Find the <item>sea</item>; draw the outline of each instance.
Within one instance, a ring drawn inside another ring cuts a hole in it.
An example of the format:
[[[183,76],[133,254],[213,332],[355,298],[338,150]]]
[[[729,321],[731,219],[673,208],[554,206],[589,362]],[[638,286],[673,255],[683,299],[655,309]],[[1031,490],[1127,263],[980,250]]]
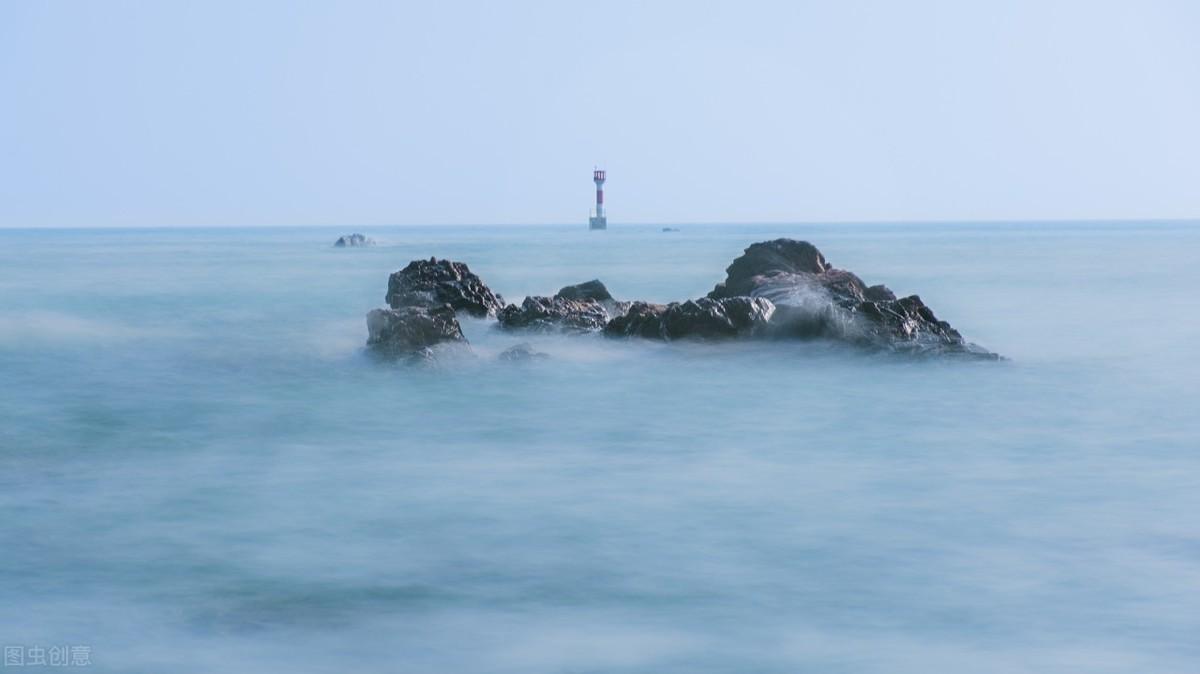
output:
[[[991,222],[854,224],[613,226],[421,226],[403,227],[0,230],[0,638],[7,667],[83,668],[93,672],[392,672],[541,674],[555,672],[1192,673],[1200,664],[1200,222]],[[463,261],[511,303],[596,277],[618,298],[663,302],[700,297],[724,278],[724,268],[751,243],[780,237],[809,240],[836,266],[924,301],[970,340],[1006,357],[998,362],[901,358],[819,342],[689,343],[503,333],[486,320],[463,320],[473,355],[421,366],[382,362],[365,353],[365,313],[383,305],[389,273],[429,256]],[[550,357],[510,363],[495,356],[522,341]],[[357,230],[378,241],[370,248],[334,248],[335,238]]]

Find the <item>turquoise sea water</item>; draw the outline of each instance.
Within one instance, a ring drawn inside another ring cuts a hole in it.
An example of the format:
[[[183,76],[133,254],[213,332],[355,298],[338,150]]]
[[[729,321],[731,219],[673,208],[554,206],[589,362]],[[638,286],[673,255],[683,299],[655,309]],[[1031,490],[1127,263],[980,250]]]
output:
[[[21,648],[84,645],[97,672],[1195,672],[1200,666],[1200,323],[1200,226],[1193,222],[852,225],[620,227],[599,234],[580,227],[418,227],[366,230],[378,248],[332,249],[341,229],[0,231],[0,643]],[[510,302],[597,277],[620,299],[672,300],[703,295],[747,244],[781,235],[811,240],[836,265],[903,294],[916,293],[968,338],[1009,357],[1003,363],[916,362],[868,356],[818,343],[701,345],[504,335],[478,320],[464,324],[478,358],[431,370],[386,366],[364,356],[365,312],[382,304],[388,272],[430,255],[465,261]],[[527,340],[553,358],[525,364],[497,362],[496,352]]]

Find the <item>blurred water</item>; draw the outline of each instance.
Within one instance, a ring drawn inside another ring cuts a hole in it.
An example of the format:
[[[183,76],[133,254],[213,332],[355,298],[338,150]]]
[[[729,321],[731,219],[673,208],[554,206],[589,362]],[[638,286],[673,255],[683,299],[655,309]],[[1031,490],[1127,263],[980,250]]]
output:
[[[985,225],[684,226],[678,234],[631,226],[593,234],[579,227],[441,227],[368,230],[382,245],[372,249],[332,249],[340,229],[0,231],[0,641],[5,645],[89,645],[93,671],[434,672],[1193,672],[1200,666],[1200,430],[1197,401],[1200,226],[1182,223],[1014,223]],[[809,239],[836,265],[925,301],[969,338],[1012,359],[1002,363],[898,362],[818,344],[673,344],[503,335],[478,320],[464,326],[480,358],[434,370],[384,366],[363,356],[366,310],[382,305],[388,272],[430,254],[464,261],[510,301],[598,277],[620,298],[664,301],[703,295],[746,244],[782,235]],[[520,340],[554,356],[533,364],[498,363],[490,357]]]

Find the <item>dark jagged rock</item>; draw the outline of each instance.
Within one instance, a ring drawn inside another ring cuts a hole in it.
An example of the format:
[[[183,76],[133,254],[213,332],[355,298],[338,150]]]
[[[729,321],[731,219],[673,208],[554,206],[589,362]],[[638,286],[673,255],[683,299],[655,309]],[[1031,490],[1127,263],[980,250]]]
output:
[[[582,283],[568,286],[560,289],[555,296],[570,300],[594,300],[599,302],[614,301],[613,297],[603,283],[597,279]]]
[[[394,309],[408,306],[431,307],[448,304],[456,311],[464,311],[472,316],[481,318],[494,316],[504,305],[502,298],[485,285],[479,277],[470,271],[465,263],[431,258],[427,260],[415,260],[403,269],[390,275],[385,301]]]
[[[367,247],[376,245],[374,240],[359,233],[353,233],[353,234],[342,236],[338,238],[334,245],[336,247]]]
[[[942,320],[916,295],[899,298],[884,285],[867,286],[856,274],[832,267],[816,247],[804,241],[781,239],[753,244],[727,268],[727,278],[704,298],[668,304],[617,302],[598,279],[562,288],[554,297],[529,296],[519,305],[507,305],[462,263],[435,259],[414,261],[391,275],[386,299],[391,308],[368,313],[369,346],[377,353],[400,355],[416,361],[432,359],[436,344],[466,343],[455,311],[479,317],[497,316],[501,328],[577,332],[603,331],[608,336],[635,336],[660,340],[752,338],[827,338],[864,347],[922,355],[953,355],[997,359],[996,355],[966,341],[950,324]],[[519,345],[499,355],[504,361],[540,357],[527,345]]]
[[[505,361],[523,362],[535,360],[540,360],[549,358],[548,354],[541,352],[535,351],[531,345],[527,343],[520,343],[505,350],[498,355],[498,359]]]
[[[654,339],[665,339],[662,335],[661,322],[662,315],[667,310],[668,305],[634,301],[624,315],[613,318],[605,327],[604,333],[609,336],[635,336]]]
[[[894,293],[884,285],[875,285],[866,288],[863,293],[865,299],[875,302],[886,301],[893,301],[897,299]]]
[[[947,322],[939,320],[917,295],[900,298],[883,285],[868,286],[853,273],[832,267],[815,247],[806,242],[786,239],[751,244],[727,269],[727,278],[707,296],[714,299],[743,295],[770,299],[777,306],[768,333],[780,337],[827,337],[866,346],[923,354],[956,354],[992,358],[998,356],[964,340]]]
[[[609,319],[626,314],[632,302],[615,300],[603,283],[598,280],[593,280],[587,282],[565,287],[559,290],[555,296],[575,300],[594,300],[600,302],[608,313]]]
[[[552,297],[534,296],[526,297],[520,306],[510,305],[503,308],[497,315],[500,326],[505,329],[529,329],[542,331],[585,332],[602,330],[610,317],[603,303],[593,299],[575,300],[557,296]]]
[[[759,276],[772,273],[788,273],[821,274],[831,269],[818,249],[808,242],[784,239],[753,244],[727,268],[727,279],[707,295],[715,299],[750,294],[758,285],[757,281]]]
[[[374,309],[367,314],[368,346],[375,353],[388,356],[432,357],[432,352],[425,354],[429,347],[444,343],[467,343],[452,308],[448,304],[432,308],[411,306],[394,309]]]
[[[636,336],[655,339],[674,340],[687,338],[720,339],[763,334],[775,310],[773,303],[765,298],[734,297],[718,299],[704,298],[666,305],[634,302],[625,315],[613,319],[605,328],[605,334],[612,336]]]

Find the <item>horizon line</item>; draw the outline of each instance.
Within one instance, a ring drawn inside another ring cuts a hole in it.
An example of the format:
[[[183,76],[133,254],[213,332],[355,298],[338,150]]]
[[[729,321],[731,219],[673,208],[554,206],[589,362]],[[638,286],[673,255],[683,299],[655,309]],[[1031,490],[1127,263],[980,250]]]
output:
[[[904,225],[908,224],[941,225],[1034,224],[1040,223],[1053,224],[1132,224],[1136,223],[1153,224],[1200,224],[1200,216],[1194,217],[1127,217],[1105,218],[997,218],[971,219],[899,219],[877,220],[737,220],[719,221],[715,220],[693,221],[633,221],[616,223],[615,227],[670,226],[680,225],[703,226],[725,225],[730,226],[812,225]],[[421,223],[417,222],[378,224],[313,224],[185,224],[53,225],[0,225],[0,231],[63,230],[105,229],[112,230],[194,229],[312,229],[345,227],[370,229],[404,227],[543,227],[558,226],[572,228],[578,226],[586,229],[586,223],[541,221],[536,222]]]

